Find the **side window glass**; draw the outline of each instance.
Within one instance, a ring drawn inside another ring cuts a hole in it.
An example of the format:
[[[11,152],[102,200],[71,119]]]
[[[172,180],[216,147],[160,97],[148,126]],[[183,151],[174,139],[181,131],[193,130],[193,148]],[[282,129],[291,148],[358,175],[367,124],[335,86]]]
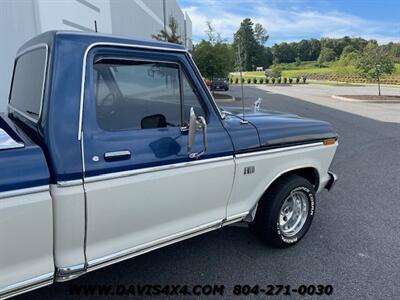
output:
[[[187,76],[182,72],[182,80],[183,102],[183,121],[187,124],[189,120],[190,116],[190,108],[193,107],[195,112],[197,116],[205,116],[204,110],[203,110],[199,100],[188,80]]]
[[[110,90],[107,86],[102,74],[95,69],[94,72],[95,91],[96,103],[97,107],[108,106],[112,105],[112,94]]]
[[[39,120],[44,89],[45,75],[47,59],[47,48],[42,47],[31,51],[17,58],[15,65],[12,82],[9,102],[11,106],[27,114],[35,120]]]
[[[181,99],[179,83],[179,67],[175,64],[156,62],[134,61],[124,61],[104,59],[94,64],[94,89],[96,100],[96,115],[99,126],[104,130],[113,131],[135,129],[141,129],[171,127],[177,127],[181,125],[180,103]]]

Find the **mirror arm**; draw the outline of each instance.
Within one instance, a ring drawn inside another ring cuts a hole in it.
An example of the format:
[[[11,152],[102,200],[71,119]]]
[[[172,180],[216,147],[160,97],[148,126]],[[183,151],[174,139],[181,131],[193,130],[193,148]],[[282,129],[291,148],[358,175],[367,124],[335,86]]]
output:
[[[205,118],[201,116],[199,116],[196,121],[197,124],[200,129],[202,129],[203,137],[203,150],[199,152],[188,153],[190,158],[194,158],[196,159],[203,155],[207,150],[208,146],[207,137],[207,124]]]
[[[208,146],[207,131],[207,124],[205,118],[203,116],[199,116],[198,118],[202,128],[203,134],[203,153],[207,151]]]

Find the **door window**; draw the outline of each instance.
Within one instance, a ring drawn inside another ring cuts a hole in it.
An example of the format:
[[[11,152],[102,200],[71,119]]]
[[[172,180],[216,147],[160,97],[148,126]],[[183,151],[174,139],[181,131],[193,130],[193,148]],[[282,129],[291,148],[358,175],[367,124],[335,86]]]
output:
[[[94,92],[96,100],[96,115],[99,126],[104,130],[111,131],[144,129],[170,127],[179,127],[185,125],[188,119],[190,107],[194,107],[197,114],[204,115],[197,97],[194,92],[186,77],[177,64],[160,62],[103,59],[94,64]],[[180,85],[182,81],[182,90]]]

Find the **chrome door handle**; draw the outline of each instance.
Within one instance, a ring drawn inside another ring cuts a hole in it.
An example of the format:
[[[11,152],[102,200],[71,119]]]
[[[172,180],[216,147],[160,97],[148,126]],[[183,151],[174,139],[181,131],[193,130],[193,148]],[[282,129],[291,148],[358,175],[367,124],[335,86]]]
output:
[[[127,150],[125,150],[121,151],[107,152],[104,154],[104,159],[107,161],[113,161],[130,159],[131,157],[131,152]]]

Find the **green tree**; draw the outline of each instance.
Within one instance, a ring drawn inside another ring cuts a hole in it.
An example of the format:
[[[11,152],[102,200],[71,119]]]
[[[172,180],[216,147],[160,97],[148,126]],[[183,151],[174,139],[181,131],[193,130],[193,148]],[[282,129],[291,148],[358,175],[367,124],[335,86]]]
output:
[[[361,55],[359,52],[355,51],[348,53],[343,52],[343,53],[338,61],[338,65],[342,66],[343,67],[348,66],[355,67],[358,63],[361,57]]]
[[[233,71],[234,59],[234,54],[231,45],[224,43],[217,43],[213,45],[210,41],[203,40],[193,47],[193,57],[199,69],[203,76],[207,78],[212,80],[215,78],[227,78],[230,71]]]
[[[258,43],[260,46],[264,46],[268,39],[269,39],[269,34],[268,36],[267,31],[260,23],[256,23],[254,27],[254,35],[255,39]]]
[[[209,79],[213,80],[215,78],[224,78],[228,77],[230,71],[233,71],[234,59],[234,55],[232,46],[224,41],[219,33],[216,32],[211,22],[207,21],[207,28],[206,32],[208,39],[208,41],[203,40],[198,44],[194,46],[192,53],[194,59],[202,75]]]
[[[178,32],[178,24],[176,20],[173,16],[170,16],[168,26],[171,32],[170,34],[168,31],[162,30],[157,34],[153,34],[152,37],[153,38],[157,40],[164,41],[177,44],[182,44],[181,36],[177,34]]]
[[[296,43],[295,44],[296,51],[297,53],[297,57],[302,61],[308,61],[317,60],[321,50],[319,41],[315,39],[312,39],[308,40],[301,40],[300,42]]]
[[[300,60],[305,61],[312,60],[311,58],[310,60],[311,44],[309,40],[302,40],[296,45],[297,51],[297,58]]]
[[[315,39],[310,39],[310,49],[308,55],[308,59],[306,60],[317,60],[320,54],[321,49],[321,45],[319,40]]]
[[[272,64],[273,58],[271,48],[262,46],[263,47],[259,47],[259,49],[256,54],[255,60],[256,62],[256,66],[265,68],[266,69]]]
[[[397,63],[400,63],[400,43],[395,43],[391,42],[386,45],[381,46],[386,53]]]
[[[284,42],[279,44],[275,44],[272,48],[274,63],[289,63],[294,62],[297,56],[297,47],[296,43],[288,43]]]
[[[350,77],[348,76],[354,74],[355,68],[361,56],[359,52],[355,51],[349,53],[346,49],[347,45],[342,53],[342,54],[339,60],[335,61],[332,65],[332,66],[335,70],[335,74],[339,76],[341,79],[345,79],[346,83],[349,81],[346,79]]]
[[[212,44],[221,43],[223,42],[223,40],[220,34],[221,33],[216,32],[216,31],[214,27],[210,21],[206,21],[207,30],[205,32],[208,38],[208,41],[212,43]]]
[[[336,58],[336,54],[334,50],[330,48],[322,48],[322,49],[318,58],[318,63],[321,67],[324,63],[334,61]]]
[[[272,67],[273,76],[276,77],[281,77],[283,69],[282,65],[278,64],[274,64]]]
[[[359,38],[352,38],[351,40],[351,44],[355,49],[356,51],[361,52],[363,51],[368,42],[368,41],[362,38],[358,37]]]
[[[359,60],[356,65],[357,70],[360,75],[366,78],[370,78],[376,80],[378,84],[378,95],[381,96],[380,79],[383,75],[387,74],[391,74],[394,72],[395,68],[394,64],[390,56],[381,48],[377,46],[373,46],[372,44],[368,44],[363,54]]]
[[[256,63],[256,58],[257,50],[259,50],[259,45],[255,37],[253,27],[253,22],[248,17],[242,21],[238,30],[234,35],[233,47],[237,56],[241,58],[236,60],[236,66],[240,68],[245,71],[247,70],[251,70],[255,67]],[[241,62],[241,66],[239,65],[239,61]]]
[[[335,54],[335,58],[338,58],[341,54],[343,50],[343,49],[346,45],[350,44],[351,39],[349,37],[345,37],[340,39],[324,38],[321,38],[321,51],[326,48],[332,49]]]
[[[343,56],[343,58],[347,56],[348,54],[353,53],[357,51],[353,45],[348,45],[344,47],[342,52],[340,56],[342,58]]]

